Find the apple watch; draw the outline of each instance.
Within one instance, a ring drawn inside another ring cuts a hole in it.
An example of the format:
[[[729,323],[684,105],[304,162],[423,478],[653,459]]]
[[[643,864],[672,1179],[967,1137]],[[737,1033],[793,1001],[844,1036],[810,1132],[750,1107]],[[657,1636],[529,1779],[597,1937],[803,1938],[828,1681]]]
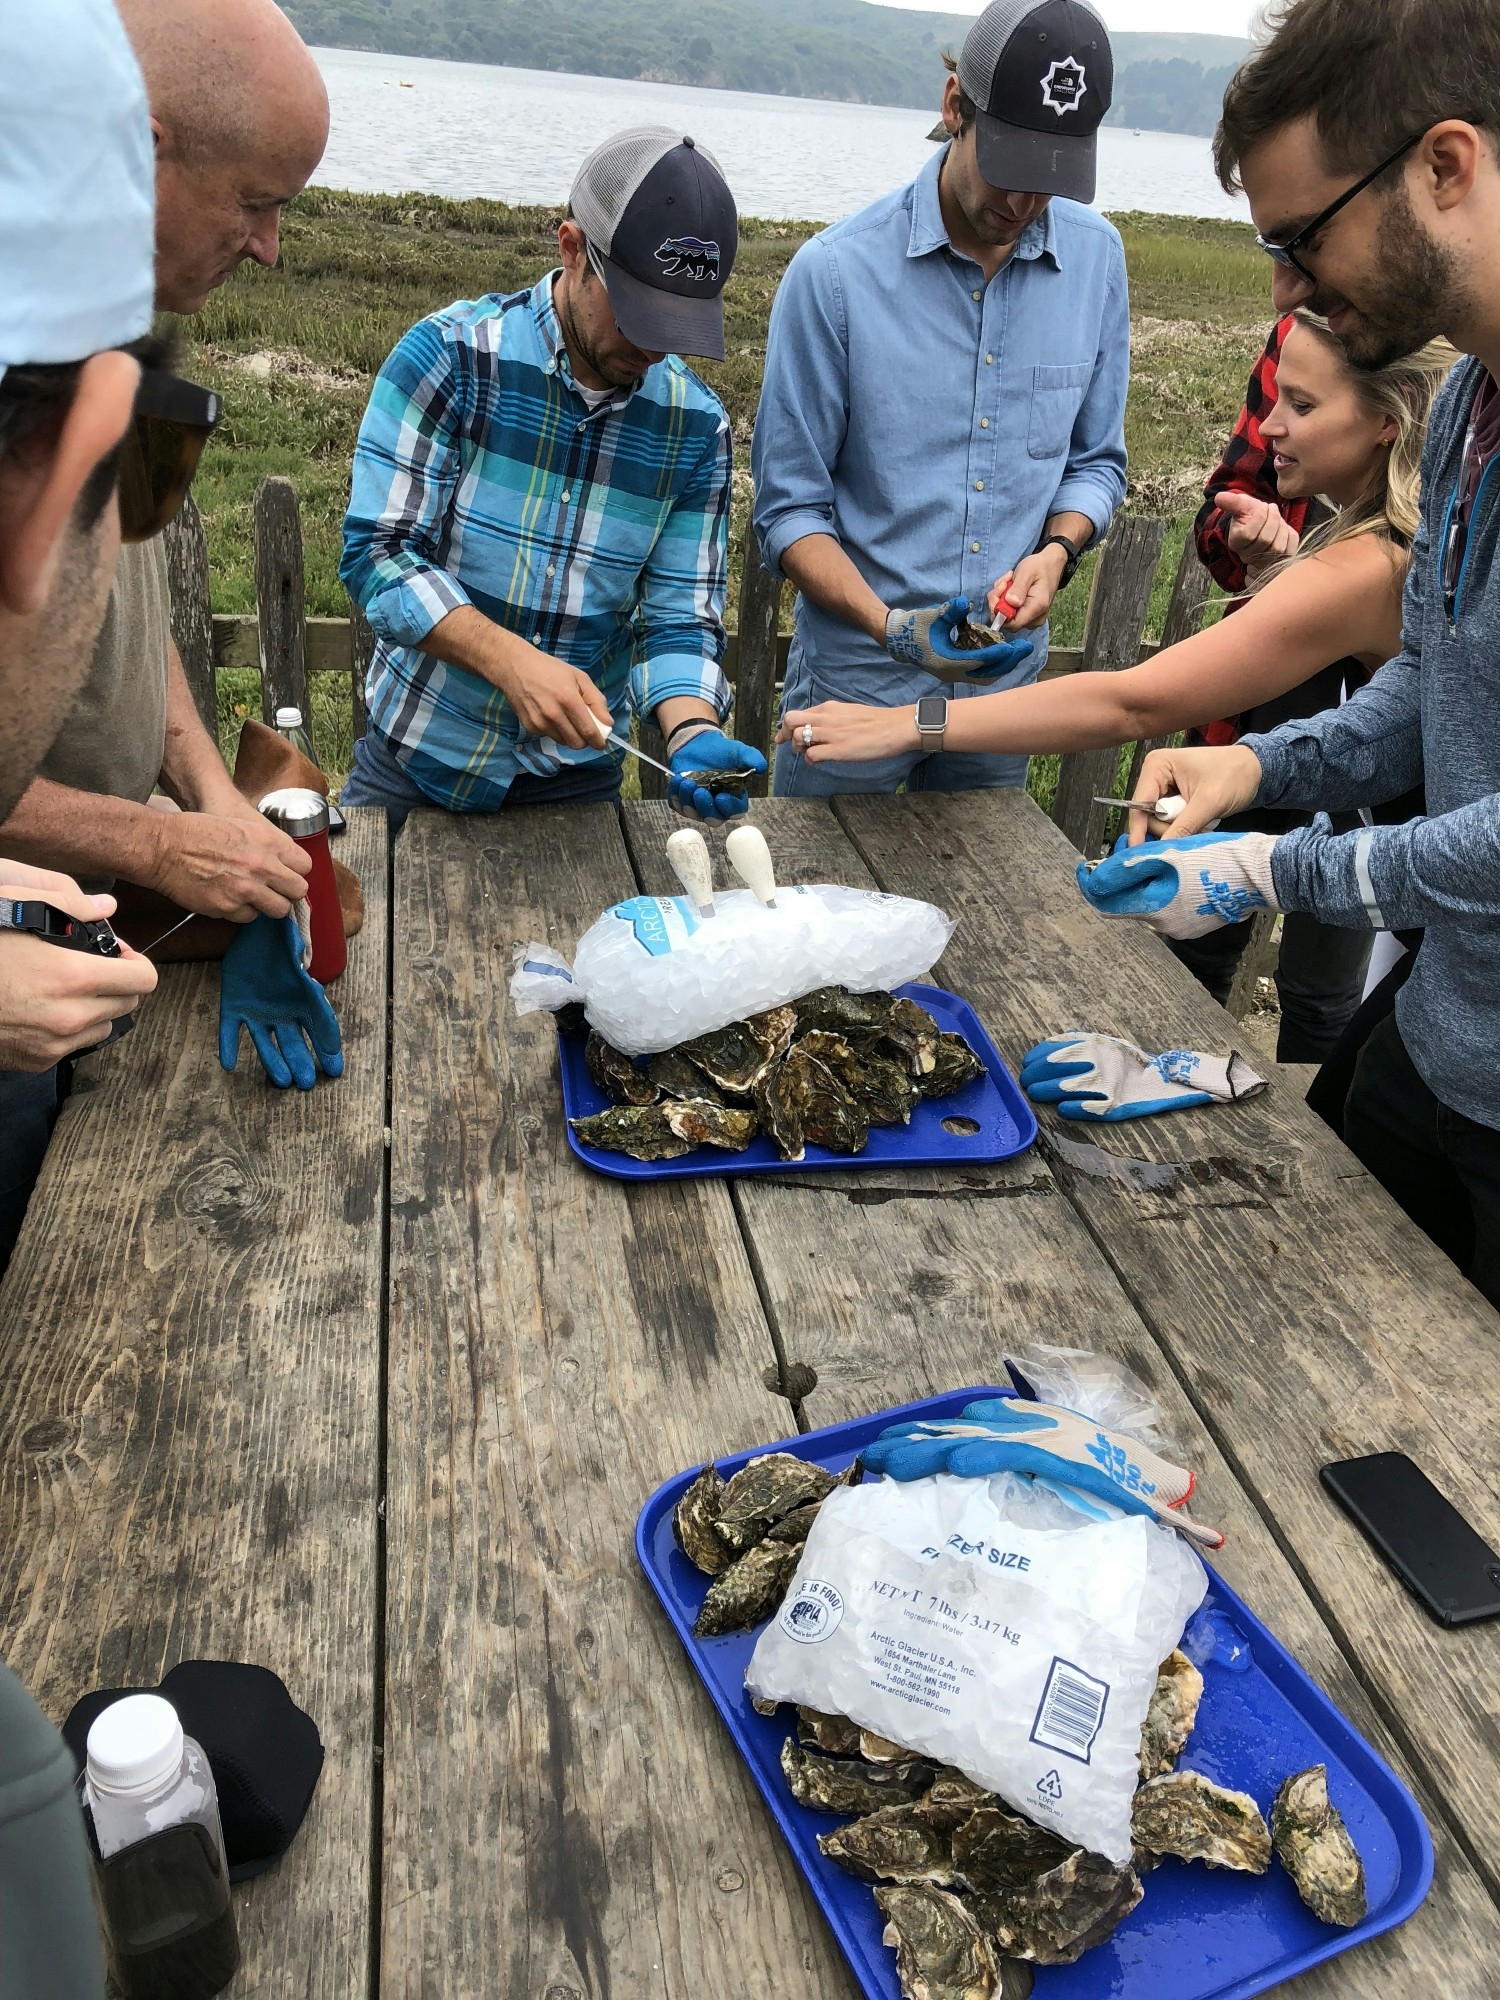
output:
[[[949,707],[948,698],[943,696],[924,696],[916,703],[915,718],[921,747],[924,753],[940,752],[943,748]]]

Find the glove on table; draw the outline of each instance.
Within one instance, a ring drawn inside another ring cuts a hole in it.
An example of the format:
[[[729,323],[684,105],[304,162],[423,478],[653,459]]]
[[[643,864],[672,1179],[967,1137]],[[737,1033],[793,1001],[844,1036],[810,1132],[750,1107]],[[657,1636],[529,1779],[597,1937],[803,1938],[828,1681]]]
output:
[[[860,1454],[863,1468],[904,1482],[945,1473],[963,1477],[988,1477],[1000,1472],[1016,1472],[1078,1490],[1134,1514],[1149,1515],[1202,1548],[1220,1548],[1224,1534],[1176,1511],[1193,1494],[1195,1477],[1124,1434],[1109,1430],[1068,1409],[1017,1398],[982,1399],[966,1406],[960,1419],[907,1423],[891,1427]]]
[[[972,680],[990,686],[1023,665],[1033,655],[1032,641],[1017,639],[978,649],[962,649],[952,641],[955,628],[968,620],[968,599],[960,594],[937,606],[918,609],[894,609],[887,614],[886,649],[899,664],[919,667],[945,681]]]
[[[1277,838],[1263,833],[1204,833],[1177,839],[1150,840],[1131,849],[1122,836],[1112,854],[1091,869],[1086,861],[1078,865],[1076,880],[1085,898],[1105,916],[1142,918],[1157,933],[1179,939],[1193,938],[1254,916],[1259,910],[1279,911],[1270,860]]]
[[[726,736],[718,729],[706,728],[687,738],[667,759],[674,773],[709,771],[748,777],[766,772],[766,758],[754,747]],[[745,797],[715,796],[707,787],[687,785],[679,775],[668,782],[669,801],[679,810],[705,820],[728,819],[748,810]]]
[[[219,1059],[226,1071],[236,1069],[241,1027],[246,1027],[269,1080],[279,1088],[313,1089],[318,1067],[332,1079],[344,1073],[339,1022],[321,987],[303,967],[303,941],[295,916],[276,919],[262,914],[239,928],[224,958],[221,977]]]
[[[1055,1105],[1063,1118],[1084,1122],[1117,1122],[1164,1112],[1244,1099],[1266,1089],[1266,1083],[1237,1052],[1224,1057],[1176,1049],[1152,1056],[1124,1039],[1082,1032],[1035,1045],[1024,1056],[1018,1079],[1032,1102]]]

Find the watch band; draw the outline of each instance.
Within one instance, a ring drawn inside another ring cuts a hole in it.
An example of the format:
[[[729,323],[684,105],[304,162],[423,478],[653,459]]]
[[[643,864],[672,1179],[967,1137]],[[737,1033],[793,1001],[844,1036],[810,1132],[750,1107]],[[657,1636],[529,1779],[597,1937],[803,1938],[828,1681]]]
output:
[[[921,750],[928,755],[943,750],[949,707],[947,696],[924,696],[916,703],[915,718]],[[924,710],[929,718],[924,720]]]
[[[1040,553],[1049,546],[1055,544],[1063,548],[1066,556],[1065,567],[1058,588],[1064,588],[1070,583],[1078,568],[1084,548],[1060,533],[1053,533],[1045,536],[1035,552]]]

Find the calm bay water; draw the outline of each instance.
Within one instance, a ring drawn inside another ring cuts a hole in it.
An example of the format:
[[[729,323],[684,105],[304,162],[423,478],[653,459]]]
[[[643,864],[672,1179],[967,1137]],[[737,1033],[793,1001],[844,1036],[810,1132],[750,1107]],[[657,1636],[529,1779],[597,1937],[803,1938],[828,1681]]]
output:
[[[332,136],[315,180],[325,186],[394,193],[414,190],[458,198],[487,197],[514,203],[561,204],[582,156],[610,132],[640,124],[680,125],[715,152],[746,215],[831,221],[851,212],[912,176],[931,155],[933,113],[317,48],[332,105]],[[1205,138],[1108,128],[1101,130],[1098,207],[1245,219],[1247,207],[1218,188]]]

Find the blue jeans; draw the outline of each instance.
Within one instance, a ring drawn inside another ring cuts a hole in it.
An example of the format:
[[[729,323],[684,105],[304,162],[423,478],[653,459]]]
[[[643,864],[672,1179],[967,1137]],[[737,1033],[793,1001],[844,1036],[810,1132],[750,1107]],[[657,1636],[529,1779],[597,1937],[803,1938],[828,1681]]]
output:
[[[420,789],[379,734],[370,728],[356,743],[352,770],[339,793],[342,806],[381,806],[386,810],[390,835],[394,838],[414,808],[445,809]],[[566,766],[550,777],[518,772],[505,796],[504,807],[557,803],[578,803],[618,799],[621,773],[613,762],[602,760],[579,766]]]
[[[5,1270],[15,1246],[67,1086],[68,1073],[60,1066],[39,1073],[0,1071],[0,1275]]]

